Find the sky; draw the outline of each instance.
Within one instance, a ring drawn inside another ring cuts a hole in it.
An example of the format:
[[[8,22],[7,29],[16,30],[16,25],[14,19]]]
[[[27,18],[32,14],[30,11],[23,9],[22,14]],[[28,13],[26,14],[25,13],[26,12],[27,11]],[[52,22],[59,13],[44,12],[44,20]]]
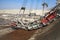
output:
[[[27,8],[25,9],[42,9],[42,6],[43,0],[0,0],[0,9],[19,9],[23,6]],[[46,0],[44,1],[48,4],[48,8],[51,8],[55,6],[56,4],[56,0]]]

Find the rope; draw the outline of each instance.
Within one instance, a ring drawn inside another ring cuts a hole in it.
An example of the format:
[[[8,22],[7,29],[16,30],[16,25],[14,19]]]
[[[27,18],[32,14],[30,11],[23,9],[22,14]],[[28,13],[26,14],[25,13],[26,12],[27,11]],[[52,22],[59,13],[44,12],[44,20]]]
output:
[[[27,0],[23,0],[23,2],[22,7],[26,7],[27,3]]]

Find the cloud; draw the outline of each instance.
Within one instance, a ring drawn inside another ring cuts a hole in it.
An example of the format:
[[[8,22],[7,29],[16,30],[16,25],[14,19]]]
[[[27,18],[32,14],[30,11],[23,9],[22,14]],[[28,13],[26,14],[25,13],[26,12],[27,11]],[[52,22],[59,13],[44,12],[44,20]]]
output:
[[[43,11],[41,10],[25,10],[24,14],[35,13],[38,15],[44,15],[44,13],[48,12],[48,10],[45,10],[43,14]],[[4,10],[0,10],[0,13],[6,13],[11,14],[15,14],[19,13],[19,12],[21,10],[17,9],[13,9],[7,10],[8,9]],[[21,13],[24,11],[22,11],[20,12]]]

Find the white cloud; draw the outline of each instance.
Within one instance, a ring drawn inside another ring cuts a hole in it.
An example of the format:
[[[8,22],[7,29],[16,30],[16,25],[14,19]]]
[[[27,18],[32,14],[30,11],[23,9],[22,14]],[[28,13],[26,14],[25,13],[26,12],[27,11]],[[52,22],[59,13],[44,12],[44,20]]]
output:
[[[4,10],[0,10],[0,13],[6,13],[15,14],[19,13],[20,10],[18,9],[13,9],[7,10],[8,9]],[[28,10],[25,10],[24,14],[29,14],[31,12],[32,13],[36,13],[38,15],[44,15],[42,10],[30,10],[32,11]],[[48,10],[45,10],[44,13],[48,12]],[[20,13],[22,13],[21,11]]]

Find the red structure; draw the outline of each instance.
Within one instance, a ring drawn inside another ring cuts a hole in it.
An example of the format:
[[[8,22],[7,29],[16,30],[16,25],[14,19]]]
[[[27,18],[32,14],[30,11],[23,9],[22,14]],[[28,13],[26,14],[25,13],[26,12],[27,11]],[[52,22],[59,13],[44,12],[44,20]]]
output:
[[[56,10],[54,11],[52,11],[47,14],[44,18],[42,18],[41,22],[43,25],[47,25],[50,21],[53,21],[56,17],[57,15]]]

